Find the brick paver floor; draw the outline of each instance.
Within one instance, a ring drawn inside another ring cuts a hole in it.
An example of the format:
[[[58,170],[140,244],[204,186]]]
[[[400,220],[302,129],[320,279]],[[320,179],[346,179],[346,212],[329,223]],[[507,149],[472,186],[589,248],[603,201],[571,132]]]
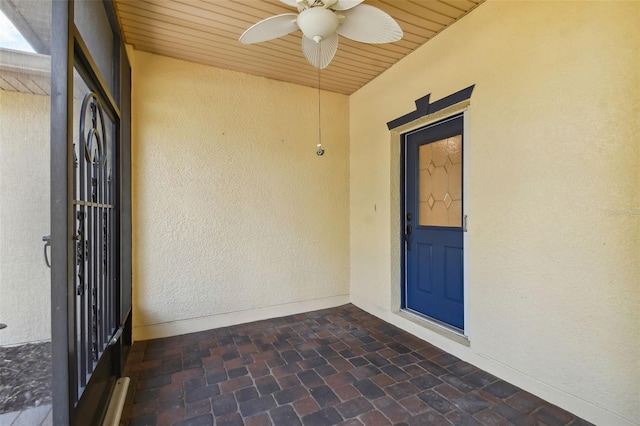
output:
[[[283,426],[306,425],[422,425],[585,425],[589,423],[469,364],[400,329],[350,304],[340,307],[173,337],[134,343],[125,369],[131,384],[122,418],[122,425],[270,425]]]

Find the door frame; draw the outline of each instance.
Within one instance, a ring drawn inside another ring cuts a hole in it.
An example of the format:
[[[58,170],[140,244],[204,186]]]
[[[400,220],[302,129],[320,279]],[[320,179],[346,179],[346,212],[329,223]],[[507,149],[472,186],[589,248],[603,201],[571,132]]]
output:
[[[73,174],[74,169],[73,126],[73,80],[74,64],[78,62],[96,86],[95,90],[120,115],[116,126],[119,142],[115,147],[121,159],[118,163],[120,178],[116,184],[117,198],[116,222],[120,224],[120,234],[115,236],[116,251],[119,255],[115,261],[119,268],[118,280],[120,285],[116,292],[118,311],[114,312],[117,323],[124,331],[112,350],[105,350],[105,357],[114,357],[101,367],[104,374],[120,378],[131,341],[131,239],[130,68],[111,0],[102,0],[113,35],[114,90],[109,91],[74,22],[74,0],[57,0],[52,2],[51,71],[51,167],[50,171],[51,199],[51,289],[53,416],[53,423],[57,425],[70,425],[78,423],[78,418],[93,424],[104,416],[108,403],[108,396],[116,383],[112,379],[93,387],[97,392],[89,389],[92,384],[91,379],[82,395],[94,399],[98,407],[97,411],[81,401],[76,405],[75,399],[77,370],[75,360],[76,349],[75,332],[75,249],[72,235],[74,231]]]
[[[457,342],[468,346],[472,333],[472,320],[469,310],[469,290],[471,282],[469,271],[469,240],[470,232],[463,232],[463,280],[464,302],[464,333],[460,333],[439,323],[403,310],[405,262],[404,249],[404,200],[403,195],[405,191],[404,172],[404,134],[459,114],[463,114],[463,130],[466,149],[463,149],[463,188],[468,189],[463,191],[463,216],[470,216],[469,189],[469,157],[471,138],[469,131],[470,123],[470,96],[474,86],[470,87],[431,104],[428,104],[429,95],[416,101],[417,110],[388,123],[390,134],[390,169],[391,173],[390,198],[390,275],[391,311],[404,316],[426,328]],[[438,106],[429,111],[429,106]],[[425,99],[426,103],[420,104]]]

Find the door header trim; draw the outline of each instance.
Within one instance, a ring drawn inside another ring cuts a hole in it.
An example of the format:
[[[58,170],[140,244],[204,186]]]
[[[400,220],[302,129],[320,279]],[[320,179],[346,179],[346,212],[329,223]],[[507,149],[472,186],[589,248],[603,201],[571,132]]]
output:
[[[430,94],[428,94],[416,100],[415,99],[416,110],[404,115],[387,123],[388,130],[392,130],[404,125],[424,116],[429,115],[464,101],[470,99],[472,93],[475,85],[473,85],[445,97],[430,104]]]

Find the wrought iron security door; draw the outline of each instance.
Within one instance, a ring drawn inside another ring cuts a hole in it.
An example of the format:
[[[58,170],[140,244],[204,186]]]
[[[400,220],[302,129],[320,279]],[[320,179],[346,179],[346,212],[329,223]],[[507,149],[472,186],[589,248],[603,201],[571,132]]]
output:
[[[79,399],[117,327],[116,312],[116,293],[117,283],[115,275],[114,253],[117,232],[115,218],[116,200],[114,196],[113,155],[114,140],[111,133],[107,133],[105,119],[103,108],[99,99],[95,92],[87,92],[80,108],[79,139],[74,145],[74,176],[73,174],[75,225],[75,297],[76,324],[75,337],[77,342],[76,363],[78,370],[76,387]]]
[[[51,278],[53,389],[53,425],[102,425],[108,404],[131,343],[131,212],[130,171],[130,68],[111,1],[70,0],[52,2],[51,119]]]

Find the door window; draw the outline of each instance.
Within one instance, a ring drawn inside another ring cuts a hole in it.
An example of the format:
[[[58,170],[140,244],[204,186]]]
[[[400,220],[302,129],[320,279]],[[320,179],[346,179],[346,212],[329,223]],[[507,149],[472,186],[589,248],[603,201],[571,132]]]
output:
[[[419,226],[460,227],[462,222],[462,161],[462,135],[457,135],[431,143],[419,146]]]

